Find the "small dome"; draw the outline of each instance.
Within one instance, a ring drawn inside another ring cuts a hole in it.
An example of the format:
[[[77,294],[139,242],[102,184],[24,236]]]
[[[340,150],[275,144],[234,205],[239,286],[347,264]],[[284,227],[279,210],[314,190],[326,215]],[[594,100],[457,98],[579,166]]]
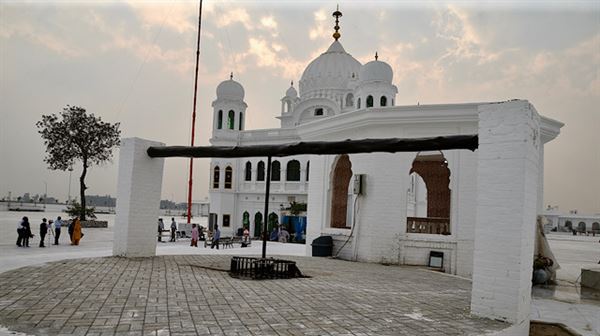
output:
[[[223,98],[228,99],[239,100],[243,100],[245,93],[244,89],[241,84],[231,78],[231,79],[221,82],[217,87],[216,91],[217,99]]]
[[[286,92],[286,97],[292,98],[293,99],[297,98],[298,94],[296,90],[293,86],[290,86]]]
[[[390,65],[384,62],[380,61],[376,60],[369,62],[362,66],[359,77],[361,83],[380,81],[392,84],[391,83],[393,78],[393,71]]]

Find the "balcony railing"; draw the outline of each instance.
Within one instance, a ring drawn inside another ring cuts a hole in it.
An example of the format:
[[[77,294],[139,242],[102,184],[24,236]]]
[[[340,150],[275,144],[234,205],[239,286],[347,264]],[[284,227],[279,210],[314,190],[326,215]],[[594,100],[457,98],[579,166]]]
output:
[[[439,234],[446,235],[450,235],[449,224],[449,218],[427,217],[426,218],[420,217],[407,217],[407,233]]]

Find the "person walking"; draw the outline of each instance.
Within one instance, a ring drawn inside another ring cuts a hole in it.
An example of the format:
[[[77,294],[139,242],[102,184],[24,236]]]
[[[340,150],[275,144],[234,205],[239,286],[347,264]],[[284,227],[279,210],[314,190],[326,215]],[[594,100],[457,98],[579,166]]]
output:
[[[191,246],[194,247],[198,247],[197,243],[198,241],[199,236],[199,232],[198,228],[196,224],[192,224],[191,235],[192,235],[191,240]]]
[[[71,244],[72,245],[73,245],[73,241],[74,223],[76,218],[77,220],[77,216],[70,221],[70,222],[68,226],[68,233],[70,238]]]
[[[47,229],[48,234],[47,235],[49,240],[48,244],[51,244],[52,241],[54,236],[53,225],[53,220],[49,219],[51,220],[48,220]]]
[[[24,216],[23,219],[22,225],[23,227],[22,231],[23,235],[22,245],[25,247],[29,247],[29,239],[33,237],[33,236],[28,218],[28,217]]]
[[[162,233],[164,230],[164,223],[162,218],[159,218],[158,221],[158,241],[161,242],[162,242]]]
[[[20,220],[17,226],[17,230],[18,238],[16,244],[19,247],[21,247],[23,242],[24,234],[24,228],[23,224],[24,220],[28,217],[23,217],[21,221]]]
[[[214,229],[212,241],[211,248],[212,249],[216,246],[217,249],[219,249],[219,245],[220,235],[221,233],[218,227],[219,226],[215,224],[215,229]]]
[[[47,218],[43,218],[42,221],[42,223],[40,223],[40,231],[39,229],[40,235],[40,240],[39,247],[45,247],[44,241],[48,230]]]
[[[171,237],[170,242],[174,242],[176,241],[176,237],[177,225],[173,217],[170,225],[171,233]]]
[[[61,217],[59,215],[54,223],[55,230],[55,234],[54,241],[55,239],[54,245],[59,245],[59,239],[61,232],[61,228],[63,224]]]
[[[75,217],[72,222],[70,228],[72,225],[72,236],[71,234],[72,240],[72,244],[70,245],[79,245],[79,242],[82,236],[81,224],[79,218]]]

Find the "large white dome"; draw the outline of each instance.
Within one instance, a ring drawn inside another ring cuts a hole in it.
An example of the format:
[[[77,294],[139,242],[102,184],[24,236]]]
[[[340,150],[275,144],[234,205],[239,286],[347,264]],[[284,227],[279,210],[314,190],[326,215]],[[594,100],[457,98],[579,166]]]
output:
[[[365,64],[361,69],[359,79],[361,83],[374,82],[380,81],[391,84],[393,77],[393,71],[390,65],[381,61],[375,60]]]
[[[244,99],[245,91],[241,84],[237,82],[232,79],[230,79],[220,83],[217,87],[216,91],[217,99],[223,99],[242,100]]]
[[[357,76],[361,68],[362,64],[345,51],[340,42],[336,40],[331,45],[326,52],[322,54],[311,62],[305,70],[300,81],[300,95],[314,90],[327,89],[346,89],[348,85],[348,81]]]

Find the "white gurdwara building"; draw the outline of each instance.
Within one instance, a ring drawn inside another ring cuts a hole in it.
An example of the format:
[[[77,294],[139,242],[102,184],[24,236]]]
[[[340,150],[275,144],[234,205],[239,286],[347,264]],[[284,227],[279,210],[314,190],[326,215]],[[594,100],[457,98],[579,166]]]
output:
[[[213,105],[214,117],[211,144],[217,146],[281,144],[303,141],[339,141],[349,139],[382,138],[414,138],[453,135],[479,134],[480,147],[489,140],[502,149],[503,136],[512,139],[516,132],[530,143],[534,155],[526,154],[527,165],[515,165],[513,176],[504,176],[503,170],[494,176],[496,157],[493,150],[479,158],[480,151],[456,150],[413,153],[383,153],[328,156],[306,155],[273,159],[269,205],[269,218],[281,217],[281,210],[292,202],[307,203],[306,254],[311,255],[311,240],[323,235],[333,236],[333,253],[343,259],[411,265],[427,265],[432,251],[443,256],[443,269],[450,273],[470,277],[473,271],[476,229],[477,209],[486,209],[485,198],[478,199],[478,190],[493,192],[521,186],[527,181],[534,180],[531,204],[537,205],[526,210],[539,215],[542,209],[543,156],[545,144],[557,136],[563,124],[540,115],[527,100],[514,100],[502,102],[398,106],[392,68],[375,54],[375,59],[363,65],[343,48],[336,29],[334,41],[327,50],[311,62],[302,74],[298,92],[292,85],[281,99],[280,129],[244,130],[247,106],[242,85],[231,78],[218,85]],[[211,160],[210,211],[214,222],[220,226],[224,235],[233,235],[242,225],[247,225],[253,236],[257,236],[264,218],[266,158],[227,158]],[[515,215],[510,209],[524,208],[517,198],[508,197],[506,214]],[[512,114],[529,118],[518,122],[529,127],[512,126]],[[501,154],[505,163],[509,163],[510,155]],[[499,234],[507,234],[502,227],[498,227]],[[478,178],[490,185],[478,184]]]

